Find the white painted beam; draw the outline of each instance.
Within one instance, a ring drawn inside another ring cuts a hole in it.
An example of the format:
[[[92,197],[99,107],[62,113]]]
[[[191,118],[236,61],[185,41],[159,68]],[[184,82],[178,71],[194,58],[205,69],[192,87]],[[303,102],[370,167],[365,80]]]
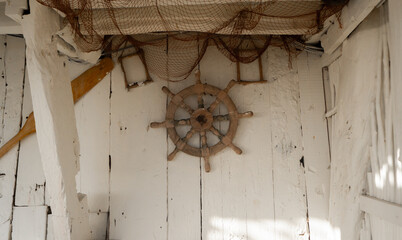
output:
[[[19,24],[7,16],[5,15],[6,3],[0,1],[0,34],[20,34],[22,33],[22,29],[20,25],[21,24]]]
[[[38,143],[43,167],[46,179],[46,186],[50,196],[50,204],[52,213],[54,239],[89,239],[89,223],[88,208],[85,197],[77,196],[75,177],[79,166],[78,157],[78,140],[70,81],[62,60],[58,57],[56,44],[53,40],[53,36],[60,28],[60,20],[58,14],[52,10],[32,0],[30,4],[30,15],[24,16],[22,23],[23,31],[27,46],[26,54],[27,58],[27,65],[32,96],[33,107],[35,115]]]
[[[361,196],[360,199],[360,208],[361,210],[370,214],[378,217],[389,222],[397,225],[402,226],[402,205],[401,205],[372,197],[368,196]]]
[[[9,17],[15,21],[15,22],[20,24],[21,22],[23,12],[28,9],[28,4],[27,0],[10,0],[6,1],[5,15]]]
[[[338,48],[342,43],[353,31],[370,13],[376,6],[382,2],[382,0],[351,0],[348,5],[343,8],[340,19],[342,26],[339,25],[339,21],[335,21],[333,25],[329,28],[326,34],[322,36],[321,41],[321,45],[323,46],[325,53],[330,54]]]
[[[323,67],[327,67],[337,60],[342,54],[342,45],[340,45],[337,49],[330,54],[324,53],[321,57],[321,66]]]

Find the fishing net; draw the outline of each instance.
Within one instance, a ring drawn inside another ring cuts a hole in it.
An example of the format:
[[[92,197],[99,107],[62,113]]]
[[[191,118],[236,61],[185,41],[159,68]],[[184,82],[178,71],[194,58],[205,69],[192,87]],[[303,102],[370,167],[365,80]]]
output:
[[[296,52],[292,42],[304,43],[301,36],[315,34],[321,29],[324,21],[333,14],[338,14],[347,0],[341,0],[342,4],[325,4],[320,0],[172,0],[37,0],[43,4],[56,9],[65,14],[65,20],[71,25],[75,32],[75,41],[80,50],[87,52],[101,49],[109,53],[129,46],[143,50],[150,72],[155,74],[164,79],[173,80],[178,80],[186,78],[200,61],[208,46],[215,45],[226,57],[235,62],[249,63],[257,59],[266,49],[270,45],[282,46],[288,51],[290,56]]]

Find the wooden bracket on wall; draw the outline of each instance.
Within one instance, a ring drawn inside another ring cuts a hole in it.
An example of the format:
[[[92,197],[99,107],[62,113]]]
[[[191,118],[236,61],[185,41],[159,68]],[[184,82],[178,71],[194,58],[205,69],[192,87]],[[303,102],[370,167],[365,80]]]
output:
[[[121,66],[124,76],[125,85],[128,90],[134,88],[136,88],[140,86],[149,84],[149,83],[153,82],[152,78],[150,76],[145,58],[144,53],[142,49],[139,49],[136,53],[128,54],[130,55],[120,56],[118,59],[119,62]],[[135,57],[133,56],[138,56],[143,64],[145,71],[146,76],[146,80],[142,82],[137,82],[129,83],[128,80],[126,72],[123,64],[123,60],[128,58]]]
[[[255,81],[251,81],[241,80],[241,76],[240,63],[239,61],[236,61],[237,79],[237,83],[243,85],[259,83],[266,83],[267,81],[268,80],[264,80],[263,72],[262,67],[262,63],[261,56],[258,57],[259,74],[260,80]]]

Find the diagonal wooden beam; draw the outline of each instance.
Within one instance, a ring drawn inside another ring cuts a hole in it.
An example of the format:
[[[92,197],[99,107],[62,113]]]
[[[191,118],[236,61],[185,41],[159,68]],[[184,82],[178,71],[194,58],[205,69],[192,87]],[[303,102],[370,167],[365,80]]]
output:
[[[326,34],[321,37],[321,44],[326,54],[330,54],[336,50],[342,43],[353,31],[371,12],[375,7],[384,0],[352,0],[342,9],[340,21],[342,26],[339,25],[339,21],[334,21],[334,25],[330,26]]]
[[[89,239],[89,215],[85,196],[77,194],[75,178],[79,168],[78,153],[79,155],[78,140],[73,103],[73,96],[67,72],[60,57],[58,56],[56,43],[53,36],[60,28],[60,20],[58,14],[52,10],[32,0],[30,4],[30,14],[23,17],[22,23],[23,33],[26,40],[27,50],[26,48],[27,66],[32,95],[32,99],[35,116],[38,143],[48,191],[50,196],[50,204],[52,212],[53,228],[55,239],[72,239],[76,240]]]

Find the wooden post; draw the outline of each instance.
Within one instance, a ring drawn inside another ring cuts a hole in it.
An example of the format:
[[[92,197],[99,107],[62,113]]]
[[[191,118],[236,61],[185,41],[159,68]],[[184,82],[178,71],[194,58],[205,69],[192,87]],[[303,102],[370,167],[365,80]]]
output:
[[[401,54],[402,50],[402,43],[400,40],[402,36],[402,15],[400,14],[402,10],[402,2],[399,0],[388,0],[389,22],[389,40],[390,64],[391,86],[391,94],[392,98],[391,101],[393,105],[393,111],[392,113],[393,117],[394,151],[395,151],[394,155],[397,159],[395,160],[400,163],[401,159],[402,143],[402,103],[400,100],[400,93],[402,90],[402,70],[401,66],[402,62],[402,58]],[[402,168],[400,164],[396,166],[396,188],[399,189],[396,193],[396,202],[402,205]]]
[[[27,47],[26,53],[27,61],[27,66],[32,95],[33,106],[35,114],[38,143],[48,190],[50,197],[50,204],[52,212],[54,239],[89,239],[89,217],[86,198],[77,194],[75,178],[79,167],[78,156],[78,140],[71,87],[67,72],[60,57],[58,56],[56,43],[53,39],[53,35],[60,29],[60,19],[57,13],[33,0],[30,4],[30,14],[23,18],[22,25]]]

